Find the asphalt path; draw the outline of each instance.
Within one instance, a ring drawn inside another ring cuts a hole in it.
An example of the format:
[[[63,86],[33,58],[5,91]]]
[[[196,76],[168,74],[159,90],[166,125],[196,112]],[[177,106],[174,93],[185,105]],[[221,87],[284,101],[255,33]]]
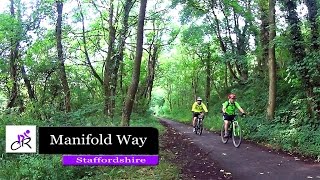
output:
[[[238,148],[234,147],[230,138],[227,144],[222,144],[220,135],[204,130],[201,136],[197,135],[192,132],[192,127],[178,122],[162,118],[159,120],[176,130],[176,131],[181,133],[189,139],[202,150],[214,161],[219,163],[222,168],[232,173],[233,179],[248,180],[291,180],[314,179],[320,179],[320,163],[307,163],[296,157],[283,154],[276,153],[260,147],[251,143],[242,142],[241,146]]]

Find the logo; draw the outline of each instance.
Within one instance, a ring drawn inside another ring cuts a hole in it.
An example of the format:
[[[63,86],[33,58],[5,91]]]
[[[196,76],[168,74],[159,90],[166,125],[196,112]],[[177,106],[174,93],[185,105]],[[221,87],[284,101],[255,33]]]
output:
[[[37,132],[36,126],[22,125],[14,126],[16,125],[7,125],[6,128],[6,153],[36,153],[37,148],[36,145],[36,130]]]

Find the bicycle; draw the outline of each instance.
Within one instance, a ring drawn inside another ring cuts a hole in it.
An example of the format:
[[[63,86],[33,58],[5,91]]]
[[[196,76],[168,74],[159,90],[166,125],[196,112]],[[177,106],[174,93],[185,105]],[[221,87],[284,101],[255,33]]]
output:
[[[229,138],[232,138],[233,144],[237,149],[240,145],[242,140],[242,133],[241,128],[237,120],[236,115],[229,125],[228,130],[228,137],[224,137],[225,132],[224,127],[224,123],[223,123],[221,131],[221,139],[224,144],[226,144],[228,142]]]
[[[195,134],[197,134],[201,136],[203,129],[203,116],[199,115],[196,120]]]

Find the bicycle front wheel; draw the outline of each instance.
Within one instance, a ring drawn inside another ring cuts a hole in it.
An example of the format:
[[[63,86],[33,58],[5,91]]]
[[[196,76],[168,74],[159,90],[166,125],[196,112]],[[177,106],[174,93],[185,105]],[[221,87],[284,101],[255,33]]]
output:
[[[198,132],[199,135],[201,135],[203,131],[203,126],[202,122],[200,122]]]
[[[234,123],[232,133],[232,138],[234,146],[238,148],[240,146],[242,138],[241,128],[239,124],[238,123]]]

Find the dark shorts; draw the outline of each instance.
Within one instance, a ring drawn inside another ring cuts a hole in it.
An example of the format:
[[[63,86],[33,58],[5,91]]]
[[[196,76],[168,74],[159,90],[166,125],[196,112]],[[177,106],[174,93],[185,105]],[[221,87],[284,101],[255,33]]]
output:
[[[235,116],[236,115],[224,115],[223,118],[225,120],[231,121],[234,120]]]
[[[194,112],[193,115],[193,117],[198,117],[201,113],[198,112]],[[206,116],[203,116],[203,120],[205,117]]]
[[[193,115],[193,117],[197,117],[201,114],[198,112],[194,112]]]

